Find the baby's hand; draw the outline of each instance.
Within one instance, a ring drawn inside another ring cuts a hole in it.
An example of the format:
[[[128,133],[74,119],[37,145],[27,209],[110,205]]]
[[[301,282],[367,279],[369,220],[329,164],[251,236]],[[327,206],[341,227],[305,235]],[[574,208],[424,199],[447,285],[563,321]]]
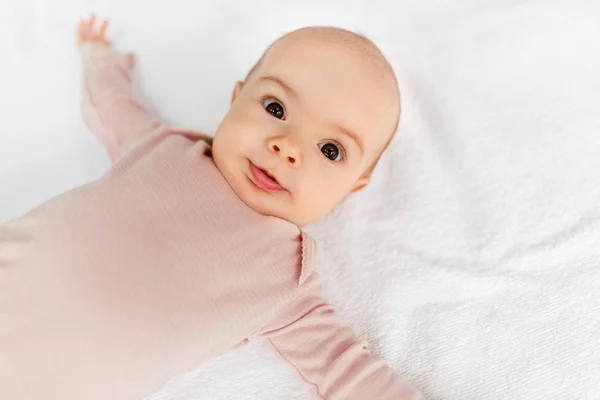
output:
[[[112,46],[112,43],[106,39],[106,31],[108,24],[108,20],[102,20],[98,28],[95,27],[96,22],[96,18],[94,14],[88,19],[81,19],[78,25],[76,37],[77,45],[80,46],[86,43],[95,43],[108,46]],[[127,59],[126,61],[129,68],[133,68],[135,61],[135,57],[133,53],[128,53],[123,56]]]
[[[77,27],[77,44],[80,45],[87,42],[100,43],[111,47],[111,43],[107,41],[105,36],[106,30],[108,24],[108,20],[101,21],[99,28],[95,29],[96,18],[94,14],[88,19],[81,19]]]

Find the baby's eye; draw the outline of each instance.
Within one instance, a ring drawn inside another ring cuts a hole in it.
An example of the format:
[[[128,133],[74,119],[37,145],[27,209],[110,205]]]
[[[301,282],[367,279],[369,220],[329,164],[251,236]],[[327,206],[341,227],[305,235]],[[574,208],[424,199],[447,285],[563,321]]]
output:
[[[342,159],[342,151],[339,146],[334,143],[330,142],[327,142],[320,145],[319,146],[320,149],[324,156],[333,161],[341,161]]]
[[[279,102],[272,99],[266,99],[263,101],[263,105],[267,112],[268,112],[276,118],[283,120],[285,119],[284,109],[283,107]]]

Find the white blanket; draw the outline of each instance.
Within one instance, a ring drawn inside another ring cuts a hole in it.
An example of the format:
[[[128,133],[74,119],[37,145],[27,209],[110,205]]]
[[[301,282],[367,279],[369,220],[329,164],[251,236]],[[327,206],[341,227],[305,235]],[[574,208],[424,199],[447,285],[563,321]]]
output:
[[[225,112],[235,80],[242,78],[269,42],[282,33],[304,25],[337,25],[364,33],[381,46],[397,70],[403,97],[403,116],[398,135],[376,172],[372,186],[351,198],[326,220],[308,228],[319,242],[318,264],[328,297],[378,355],[432,399],[456,400],[553,399],[600,399],[600,147],[600,6],[597,0],[475,0],[251,1],[194,2],[185,0],[151,1],[1,0],[0,11],[0,222],[16,217],[51,196],[98,177],[109,165],[103,150],[83,125],[78,109],[81,73],[73,39],[75,22],[91,10],[111,18],[110,35],[120,49],[137,51],[139,87],[148,104],[171,124],[212,132]],[[254,343],[174,379],[151,400],[303,399],[307,397],[290,372],[260,343]]]

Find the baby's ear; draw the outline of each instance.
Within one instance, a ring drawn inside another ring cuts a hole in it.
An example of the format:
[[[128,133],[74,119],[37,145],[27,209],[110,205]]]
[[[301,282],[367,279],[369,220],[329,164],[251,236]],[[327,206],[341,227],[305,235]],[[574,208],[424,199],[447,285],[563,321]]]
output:
[[[243,86],[243,82],[240,81],[236,82],[232,95],[231,102],[232,103],[233,103],[241,90]]]
[[[368,177],[361,177],[356,183],[354,187],[351,192],[352,193],[358,192],[368,185],[370,181],[370,178]]]

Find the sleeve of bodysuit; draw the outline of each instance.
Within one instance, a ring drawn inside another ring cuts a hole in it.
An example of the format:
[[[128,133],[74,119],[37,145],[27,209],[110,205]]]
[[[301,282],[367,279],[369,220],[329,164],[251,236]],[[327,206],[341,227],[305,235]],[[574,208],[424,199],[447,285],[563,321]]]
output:
[[[87,43],[80,46],[84,73],[83,113],[86,124],[93,133],[104,145],[109,156],[113,162],[128,150],[140,139],[160,127],[162,123],[134,98],[132,91],[131,71],[127,63],[126,57],[110,46],[94,43]]]
[[[260,335],[280,358],[289,363],[299,377],[309,388],[313,399],[340,400],[412,400],[423,399],[422,395],[417,391],[404,379],[382,361],[372,356],[364,342],[358,341],[350,327],[322,297],[318,274],[312,273],[299,289],[299,296],[281,311],[278,318],[261,331]]]

